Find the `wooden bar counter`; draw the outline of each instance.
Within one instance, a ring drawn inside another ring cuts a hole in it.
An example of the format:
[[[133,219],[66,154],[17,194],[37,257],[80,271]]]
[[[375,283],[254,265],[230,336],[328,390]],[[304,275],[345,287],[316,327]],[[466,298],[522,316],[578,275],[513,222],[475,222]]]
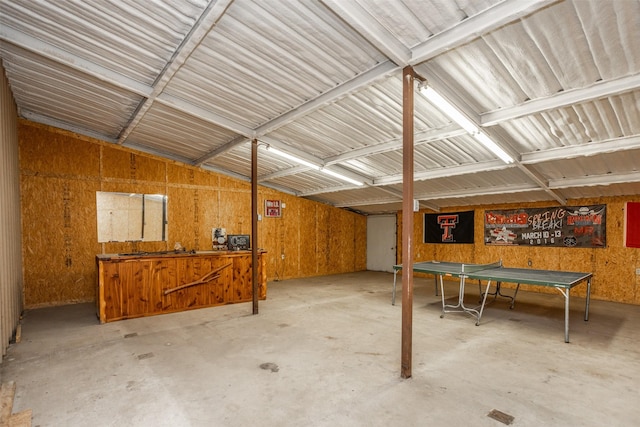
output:
[[[96,256],[98,272],[96,300],[97,314],[101,323],[131,318],[147,316],[220,305],[252,301],[251,251],[204,251],[200,252],[174,252],[154,254],[104,254]],[[258,252],[259,299],[266,299],[267,287],[266,283],[265,252]]]

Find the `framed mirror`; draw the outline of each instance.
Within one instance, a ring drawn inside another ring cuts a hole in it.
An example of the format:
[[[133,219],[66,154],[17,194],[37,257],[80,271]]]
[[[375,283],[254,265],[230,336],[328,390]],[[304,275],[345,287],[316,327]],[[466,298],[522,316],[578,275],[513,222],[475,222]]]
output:
[[[98,242],[159,241],[166,241],[168,224],[167,217],[167,196],[160,194],[149,194],[106,192],[97,191],[96,195],[98,238]]]

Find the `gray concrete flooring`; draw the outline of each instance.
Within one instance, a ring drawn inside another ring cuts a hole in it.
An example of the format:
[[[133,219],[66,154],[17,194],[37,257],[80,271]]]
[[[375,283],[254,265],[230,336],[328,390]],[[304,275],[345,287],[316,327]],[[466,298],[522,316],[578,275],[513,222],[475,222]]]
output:
[[[364,272],[269,283],[268,300],[260,302],[260,315],[251,315],[251,304],[240,304],[116,322],[99,325],[91,303],[26,311],[23,321],[21,343],[11,345],[0,367],[1,380],[17,382],[14,410],[33,409],[33,426],[500,426],[506,423],[488,416],[494,410],[513,416],[512,426],[637,426],[640,419],[640,307],[592,300],[589,322],[584,322],[584,298],[571,299],[570,343],[564,343],[563,296],[520,291],[514,310],[509,310],[506,300],[498,300],[487,307],[479,327],[469,315],[453,313],[441,318],[441,300],[434,295],[433,280],[416,278],[413,317],[412,379],[400,378],[401,338],[401,294],[395,307],[390,304],[391,273]],[[477,300],[477,286],[468,286],[468,301]],[[447,295],[456,296],[457,283],[446,283]]]

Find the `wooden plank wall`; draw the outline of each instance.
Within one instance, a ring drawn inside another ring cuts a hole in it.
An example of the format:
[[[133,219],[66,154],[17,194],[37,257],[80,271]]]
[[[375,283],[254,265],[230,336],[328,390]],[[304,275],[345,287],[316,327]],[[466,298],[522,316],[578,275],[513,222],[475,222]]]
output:
[[[20,196],[20,177],[18,155],[18,138],[17,109],[4,72],[4,69],[0,63],[0,347],[2,356],[6,355],[6,350],[18,325],[23,305],[23,298],[22,294],[23,282],[21,251]]]
[[[27,307],[94,301],[96,275],[95,254],[171,250],[178,241],[186,249],[211,250],[211,228],[224,227],[228,234],[251,234],[251,191],[249,183],[172,161],[141,153],[62,130],[20,119],[18,127],[23,200],[22,205],[23,230],[25,303]],[[281,218],[263,218],[259,223],[258,247],[265,250],[267,277],[268,281],[366,270],[366,217],[344,210],[261,187],[259,193],[260,212],[264,213],[264,199],[278,199],[285,204]],[[96,191],[168,194],[168,238],[167,242],[97,243]]]
[[[623,232],[625,201],[640,201],[640,195],[624,197],[606,197],[571,200],[567,204],[573,206],[603,204],[607,205],[606,248],[519,247],[499,246],[488,246],[483,243],[484,221],[484,213],[486,209],[504,210],[522,208],[548,207],[553,206],[552,202],[466,207],[454,207],[442,209],[441,212],[450,212],[475,210],[475,244],[424,244],[423,214],[433,212],[425,210],[414,214],[415,261],[439,260],[443,261],[488,263],[502,259],[505,265],[512,267],[593,272],[591,296],[594,299],[640,305],[640,276],[636,274],[636,269],[640,268],[640,249],[624,247]],[[522,286],[522,289],[540,292],[558,293],[552,289]],[[571,294],[577,296],[585,296],[586,286],[577,286]],[[401,239],[401,215],[398,213],[398,239]],[[398,252],[398,262],[402,261]],[[402,248],[398,240],[398,248]]]

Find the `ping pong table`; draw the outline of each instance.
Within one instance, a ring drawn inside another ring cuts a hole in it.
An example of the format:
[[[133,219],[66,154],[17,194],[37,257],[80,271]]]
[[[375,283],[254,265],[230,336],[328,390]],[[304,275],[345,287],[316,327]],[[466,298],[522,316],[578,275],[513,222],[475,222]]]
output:
[[[570,290],[584,281],[587,283],[587,288],[584,320],[588,321],[592,273],[587,273],[517,268],[506,268],[502,265],[502,261],[488,264],[480,264],[431,261],[414,263],[413,272],[432,274],[439,278],[442,303],[442,318],[446,312],[462,312],[470,314],[476,318],[476,327],[479,323],[489,294],[499,296],[500,286],[502,282],[517,284],[510,309],[514,306],[516,296],[521,284],[545,286],[557,289],[565,297],[565,342],[569,343],[569,302]],[[464,293],[466,279],[487,280],[486,290],[482,292],[480,305],[472,308],[464,305]],[[457,304],[453,305],[445,304],[445,298],[443,280],[444,276],[448,277],[459,278],[459,292]],[[394,272],[394,279],[392,297],[392,304],[395,305],[397,274],[402,268],[402,264],[393,266]],[[488,292],[493,281],[497,290],[493,293]]]

